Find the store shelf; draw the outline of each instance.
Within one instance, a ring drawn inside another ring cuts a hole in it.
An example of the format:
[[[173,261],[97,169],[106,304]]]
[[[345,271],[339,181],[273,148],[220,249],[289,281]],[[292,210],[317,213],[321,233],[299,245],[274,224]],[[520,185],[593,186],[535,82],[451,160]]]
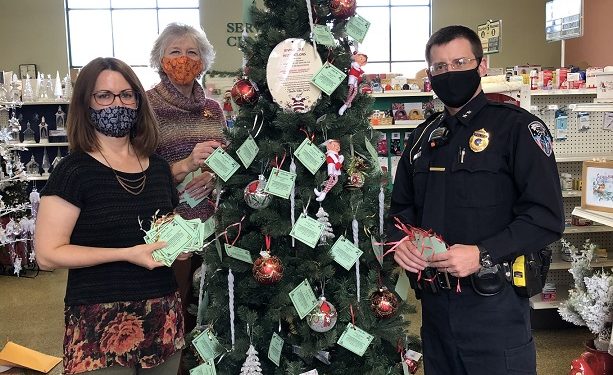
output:
[[[44,181],[48,180],[49,176],[48,175],[46,176],[28,176],[27,175],[26,180],[31,181]]]
[[[429,97],[433,96],[433,92],[426,92],[410,90],[393,90],[380,93],[374,93],[370,94],[371,97],[376,98],[382,98],[405,97]]]
[[[562,190],[562,197],[564,198],[577,197],[581,197],[582,192],[579,190]]]
[[[567,226],[564,230],[564,234],[589,233],[596,233],[613,232],[613,227],[605,225],[588,225],[586,226]]]
[[[602,224],[606,226],[613,227],[613,212],[606,212],[590,210],[579,207],[575,207],[572,212],[572,215],[591,220],[598,223]]]
[[[568,298],[568,290],[556,290],[556,299],[552,301],[542,301],[542,294],[538,294],[530,298],[530,305],[533,309],[537,310],[542,309],[557,309],[562,302]]]
[[[550,266],[550,270],[566,270],[570,269],[572,263],[563,260],[559,258],[558,253],[553,253],[556,254],[553,258]],[[608,258],[604,259],[596,259],[592,260],[591,265],[593,268],[608,267],[613,267],[613,251],[608,252]]]
[[[69,142],[52,142],[48,143],[19,143],[9,144],[7,145],[18,147],[23,147],[27,148],[34,147],[52,147],[65,146],[69,146]]]
[[[408,129],[415,129],[419,124],[423,123],[423,120],[404,120],[407,122],[402,124],[384,125],[376,125],[372,126],[373,129],[378,130],[396,130],[400,131]]]
[[[597,91],[597,88],[585,88],[583,89],[566,89],[544,90],[531,90],[530,93],[531,96],[553,96],[576,95],[596,95]]]
[[[65,100],[61,99],[63,100],[50,100],[44,101],[28,102],[24,102],[23,101],[22,106],[39,105],[49,105],[53,104],[62,105],[66,105],[70,103],[70,101]]]
[[[613,102],[607,102],[603,103],[584,103],[572,104],[568,105],[568,108],[576,112],[613,112]]]
[[[583,161],[600,160],[604,160],[611,159],[613,155],[609,154],[607,155],[598,155],[590,154],[588,155],[556,155],[556,161],[559,162],[574,162]]]

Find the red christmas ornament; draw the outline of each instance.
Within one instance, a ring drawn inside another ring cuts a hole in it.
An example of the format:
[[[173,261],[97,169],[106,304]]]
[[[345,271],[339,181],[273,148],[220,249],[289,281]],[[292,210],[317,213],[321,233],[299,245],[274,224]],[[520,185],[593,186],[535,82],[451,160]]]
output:
[[[330,0],[330,10],[332,14],[335,18],[342,19],[348,18],[354,16],[356,12],[356,7],[357,5],[356,0]]]
[[[236,104],[240,106],[247,105],[252,105],[256,103],[259,98],[259,91],[256,84],[252,81],[248,79],[244,78],[237,81],[234,85],[231,90],[231,94],[232,98]]]
[[[387,289],[384,287],[373,293],[370,297],[371,304],[370,307],[374,314],[377,318],[384,319],[392,317],[396,312],[398,308],[398,300],[395,294],[394,294]]]
[[[275,256],[261,256],[255,261],[252,269],[254,278],[261,284],[266,285],[271,285],[276,283],[282,279],[284,270],[283,265],[279,258]]]

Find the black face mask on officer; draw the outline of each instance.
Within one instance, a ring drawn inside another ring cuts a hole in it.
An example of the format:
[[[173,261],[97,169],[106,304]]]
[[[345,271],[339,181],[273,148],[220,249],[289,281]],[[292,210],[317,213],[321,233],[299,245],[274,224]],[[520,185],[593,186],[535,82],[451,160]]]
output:
[[[481,79],[478,68],[462,71],[449,71],[445,73],[430,77],[432,88],[443,103],[447,106],[453,108],[459,108],[466,104],[471,99],[480,83]]]

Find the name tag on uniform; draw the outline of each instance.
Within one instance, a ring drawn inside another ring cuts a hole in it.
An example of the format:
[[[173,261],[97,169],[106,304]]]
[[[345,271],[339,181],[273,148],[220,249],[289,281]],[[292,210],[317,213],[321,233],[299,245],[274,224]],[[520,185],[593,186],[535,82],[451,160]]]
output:
[[[432,165],[429,169],[430,171],[439,172],[443,172],[445,171],[445,167],[432,167]]]

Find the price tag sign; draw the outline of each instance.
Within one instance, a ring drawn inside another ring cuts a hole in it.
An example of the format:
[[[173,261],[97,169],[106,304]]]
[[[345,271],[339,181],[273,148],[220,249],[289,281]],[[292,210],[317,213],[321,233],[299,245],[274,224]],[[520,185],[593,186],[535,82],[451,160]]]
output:
[[[284,344],[284,340],[275,332],[272,337],[270,343],[268,353],[268,358],[279,368],[282,349]]]
[[[364,356],[363,355],[370,344],[374,337],[365,331],[349,323],[345,329],[343,333],[337,342],[341,346],[354,353],[360,356]]]
[[[238,260],[244,261],[244,262],[252,264],[253,262],[250,252],[248,250],[240,248],[240,247],[233,246],[226,243],[225,245],[225,249],[226,253],[228,256]]]
[[[351,37],[361,43],[362,43],[367,33],[371,23],[359,15],[357,14],[348,20],[346,27],[346,33]]]
[[[312,248],[316,246],[320,238],[324,228],[324,225],[316,220],[303,214],[302,214],[295,223],[291,230],[290,235],[301,242]]]
[[[239,164],[228,154],[220,147],[219,147],[205,160],[205,164],[215,172],[224,182],[228,180],[239,168]]]
[[[213,360],[223,352],[223,348],[216,337],[211,331],[210,329],[206,329],[193,339],[192,343],[198,352],[202,359],[209,361]]]
[[[322,68],[314,75],[311,81],[315,85],[328,95],[331,95],[344,79],[347,75],[339,69],[333,65],[328,62],[326,62]]]
[[[355,263],[363,253],[363,252],[350,241],[341,235],[331,248],[330,253],[334,260],[347,270],[351,269]]]
[[[289,295],[292,302],[301,319],[302,319],[310,312],[315,308],[317,304],[317,300],[309,283],[307,279],[306,279],[290,292]]]
[[[314,175],[324,163],[326,158],[325,154],[315,145],[308,139],[306,138],[296,150],[294,154],[303,165]]]
[[[484,24],[478,25],[477,30],[482,46],[483,52],[485,54],[499,53],[500,49],[501,25],[501,19],[496,21],[489,21]]]
[[[259,150],[259,148],[251,135],[249,136],[240,147],[236,151],[239,158],[245,168],[249,168],[249,167],[255,158]]]
[[[291,192],[294,186],[296,175],[297,174],[275,168],[273,168],[271,172],[264,191],[276,196],[286,199],[288,199]]]
[[[313,37],[316,43],[321,44],[332,47],[336,47],[336,42],[334,37],[327,25],[321,25],[317,24],[319,25],[314,25],[313,33]]]

